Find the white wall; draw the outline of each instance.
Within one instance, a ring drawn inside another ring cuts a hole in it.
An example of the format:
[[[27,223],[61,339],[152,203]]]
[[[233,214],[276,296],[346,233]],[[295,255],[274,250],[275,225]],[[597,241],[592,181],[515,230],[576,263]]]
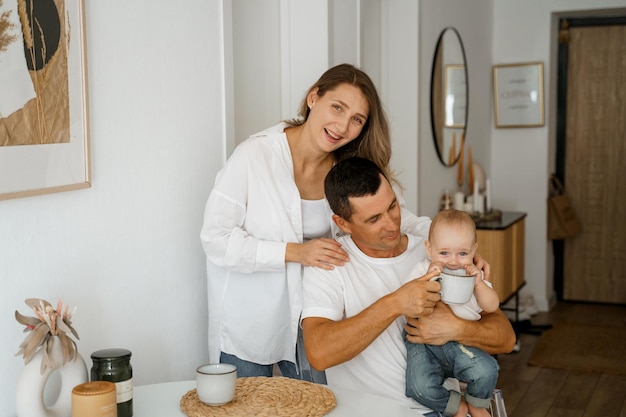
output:
[[[305,2],[274,0],[234,0],[225,3],[232,6],[232,31],[227,31],[227,37],[233,37],[232,51],[226,50],[226,56],[233,55],[233,70],[226,72],[227,89],[226,96],[232,95],[233,104],[227,107],[227,126],[227,131],[234,133],[234,144],[238,144],[252,134],[272,126],[282,120],[296,117],[297,110],[308,89],[329,66],[330,55],[329,28],[329,1]],[[354,51],[354,39],[349,39],[348,43]],[[335,49],[338,53],[342,52],[339,47]],[[233,152],[229,147],[228,154]]]
[[[556,48],[557,19],[554,14],[571,14],[588,15],[600,13],[601,9],[626,7],[626,0],[532,0],[521,2],[514,0],[498,0],[493,2],[493,64],[538,61],[544,62],[544,79],[546,126],[537,128],[494,129],[493,115],[489,123],[491,127],[491,172],[493,187],[493,207],[527,212],[526,227],[526,255],[525,272],[527,284],[524,291],[533,295],[540,309],[547,310],[554,298],[551,242],[546,239],[546,213],[547,181],[550,173],[554,171],[554,156],[550,149],[554,147],[556,127],[555,116],[556,95],[555,76],[557,62],[555,54]],[[483,106],[493,107],[492,100],[483,102]]]
[[[361,10],[360,0],[329,0],[329,34],[328,38],[329,44],[329,66],[344,63],[352,63],[356,65],[360,65],[360,48],[359,48],[361,28],[360,26]]]
[[[14,356],[25,335],[14,317],[14,310],[29,314],[24,298],[41,297],[55,304],[59,298],[77,309],[74,324],[80,336],[77,347],[91,367],[90,353],[98,349],[115,346],[131,349],[135,384],[191,379],[198,364],[208,359],[204,255],[199,240],[203,209],[217,169],[223,164],[221,13],[218,1],[188,0],[183,3],[159,0],[85,1],[91,114],[91,132],[93,185],[91,189],[0,202],[0,381],[0,416],[14,416],[15,385],[23,365],[23,358]]]
[[[237,144],[253,133],[270,126],[268,120],[272,124],[280,120],[281,112],[280,96],[275,94],[281,91],[281,49],[280,34],[281,30],[280,17],[280,0],[232,0],[233,73],[226,72],[227,78],[232,75],[234,86],[234,133]],[[272,96],[278,99],[267,99]]]
[[[430,122],[430,93],[431,71],[437,40],[442,30],[449,26],[456,27],[461,37],[464,45],[467,63],[469,94],[466,146],[471,148],[474,162],[480,163],[489,176],[489,163],[491,158],[490,139],[490,115],[491,109],[489,105],[492,37],[491,18],[494,0],[481,0],[469,2],[454,0],[440,0],[420,2],[420,73],[419,166],[418,184],[419,196],[419,214],[433,216],[437,213],[441,196],[445,190],[456,191],[458,166],[444,167],[438,159]],[[465,184],[462,190],[468,194],[467,177],[467,148],[465,154]]]
[[[380,65],[381,81],[379,86],[381,98],[386,108],[392,134],[392,156],[391,165],[403,187],[407,208],[416,213],[419,199],[417,181],[421,162],[418,158],[418,127],[422,122],[419,110],[419,98],[424,92],[419,81],[420,68],[419,53],[420,36],[418,24],[420,13],[419,3],[412,0],[395,0],[397,1],[381,2],[381,40]]]

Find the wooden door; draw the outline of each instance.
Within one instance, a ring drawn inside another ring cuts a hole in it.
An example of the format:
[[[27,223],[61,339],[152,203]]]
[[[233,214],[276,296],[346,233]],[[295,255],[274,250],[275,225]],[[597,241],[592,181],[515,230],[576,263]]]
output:
[[[621,24],[594,26],[570,27],[568,37],[567,78],[565,143],[560,143],[557,150],[561,158],[561,173],[566,189],[583,224],[583,233],[574,238],[564,240],[562,248],[563,299],[595,302],[626,303],[626,25]]]

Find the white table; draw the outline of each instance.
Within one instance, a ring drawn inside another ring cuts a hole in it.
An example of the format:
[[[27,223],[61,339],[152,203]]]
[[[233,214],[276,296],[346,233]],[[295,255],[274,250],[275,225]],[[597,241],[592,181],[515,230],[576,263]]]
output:
[[[133,412],[133,417],[187,417],[179,408],[181,397],[195,387],[195,381],[192,380],[139,386],[134,387]],[[377,417],[381,416],[398,417],[421,417],[421,413],[399,402],[382,397],[336,388],[329,387],[335,395],[338,405],[326,416],[331,417]]]

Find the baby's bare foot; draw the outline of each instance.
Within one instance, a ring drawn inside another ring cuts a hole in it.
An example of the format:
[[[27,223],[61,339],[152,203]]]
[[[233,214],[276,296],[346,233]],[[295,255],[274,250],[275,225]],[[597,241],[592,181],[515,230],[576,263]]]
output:
[[[462,399],[460,403],[459,408],[457,412],[454,416],[455,417],[467,417],[468,413],[468,404]]]
[[[485,408],[480,408],[474,407],[470,405],[469,408],[469,413],[471,417],[491,417],[491,415],[487,409]]]

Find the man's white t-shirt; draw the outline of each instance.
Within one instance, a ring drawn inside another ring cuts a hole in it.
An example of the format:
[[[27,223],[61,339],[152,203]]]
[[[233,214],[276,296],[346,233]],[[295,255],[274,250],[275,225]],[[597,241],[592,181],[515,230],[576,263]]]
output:
[[[361,252],[348,235],[337,239],[351,259],[342,267],[336,267],[332,270],[324,270],[312,267],[306,267],[304,273],[302,318],[311,317],[322,317],[337,321],[356,315],[382,297],[396,290],[408,281],[420,277],[410,275],[417,263],[427,257],[423,237],[408,235],[408,246],[405,252],[395,258],[372,258]],[[432,411],[405,395],[406,377],[406,351],[402,333],[406,318],[400,317],[393,322],[370,346],[351,360],[326,370],[326,377],[329,385],[383,396],[397,400],[416,408],[423,413]]]

